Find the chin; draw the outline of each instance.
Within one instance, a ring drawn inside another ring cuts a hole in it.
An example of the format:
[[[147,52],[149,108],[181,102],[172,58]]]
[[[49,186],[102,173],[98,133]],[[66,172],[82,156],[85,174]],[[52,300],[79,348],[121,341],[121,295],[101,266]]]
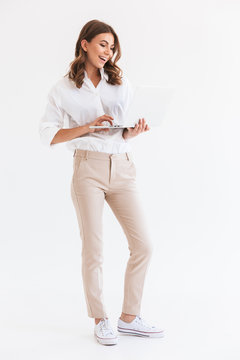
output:
[[[100,69],[101,68],[103,68],[105,64],[101,65],[98,64],[96,65],[95,66]]]

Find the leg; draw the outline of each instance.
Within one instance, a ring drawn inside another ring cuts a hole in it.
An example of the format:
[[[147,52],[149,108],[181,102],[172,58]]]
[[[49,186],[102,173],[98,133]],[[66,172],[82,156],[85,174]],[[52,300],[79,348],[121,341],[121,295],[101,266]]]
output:
[[[102,235],[102,215],[104,203],[104,193],[102,190],[90,183],[86,184],[82,187],[78,186],[78,182],[72,181],[71,190],[72,200],[76,211],[82,243],[82,272],[83,284],[88,313],[88,316],[94,318],[99,318],[107,317],[103,299],[102,284],[103,286],[102,271],[103,256],[102,252],[103,248]]]
[[[132,184],[128,187],[126,182],[126,185],[117,191],[107,194],[106,200],[111,208],[123,229],[128,241],[128,245],[130,252],[130,257],[128,261],[125,275],[124,290],[124,298],[122,312],[126,314],[138,315],[140,312],[145,276],[148,268],[153,248],[146,227],[144,216],[138,196],[138,193],[136,189]]]

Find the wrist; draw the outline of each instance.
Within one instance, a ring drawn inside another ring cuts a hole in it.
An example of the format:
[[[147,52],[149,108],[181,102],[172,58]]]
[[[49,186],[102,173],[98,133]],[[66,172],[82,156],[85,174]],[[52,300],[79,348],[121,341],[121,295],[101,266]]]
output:
[[[124,128],[122,135],[122,137],[126,140],[129,138],[128,133],[128,129],[126,128]]]
[[[82,127],[81,125],[82,131],[82,135],[84,135],[90,132],[89,125],[83,125]]]

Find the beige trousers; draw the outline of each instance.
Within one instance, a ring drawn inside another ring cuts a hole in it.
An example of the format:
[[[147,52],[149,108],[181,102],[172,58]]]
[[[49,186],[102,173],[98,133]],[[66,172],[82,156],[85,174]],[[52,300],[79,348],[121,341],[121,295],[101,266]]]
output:
[[[127,238],[130,255],[127,265],[124,282],[124,297],[122,309],[124,313],[135,315],[140,315],[141,300],[143,292],[144,282],[150,259],[152,254],[153,246],[146,228],[144,216],[138,196],[138,191],[136,185],[136,170],[131,153],[113,154],[78,149],[74,151],[73,166],[73,175],[71,185],[71,196],[76,212],[82,243],[82,274],[84,290],[88,313],[88,317],[97,318],[108,317],[104,303],[102,288],[103,281],[102,276],[103,252],[102,225],[102,219],[104,200],[108,203],[121,226]]]

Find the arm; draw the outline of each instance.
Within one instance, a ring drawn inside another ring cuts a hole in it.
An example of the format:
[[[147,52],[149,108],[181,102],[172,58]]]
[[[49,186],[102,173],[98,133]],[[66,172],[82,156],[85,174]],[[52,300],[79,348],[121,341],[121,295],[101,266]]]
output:
[[[68,141],[81,136],[88,133],[89,132],[88,127],[88,126],[83,125],[85,126],[79,126],[74,128],[60,129],[56,134],[52,140],[50,144],[51,145],[59,143]]]
[[[88,127],[91,125],[101,125],[103,121],[108,121],[112,125],[113,118],[109,115],[105,114],[99,117],[93,121],[85,125],[72,128],[64,128],[64,118],[65,116],[69,117],[68,113],[62,108],[61,103],[61,98],[59,95],[57,87],[53,87],[50,91],[48,95],[48,102],[44,114],[40,120],[39,127],[40,138],[43,144],[45,144],[51,148],[54,148],[57,143],[65,142],[82,136],[88,133],[91,133],[97,131],[101,131],[102,129],[98,129],[97,128],[91,129]],[[104,132],[110,129],[103,129]]]
[[[91,124],[92,125],[97,126],[102,124],[102,122],[107,121],[112,125],[112,121],[113,119],[110,115],[104,114],[93,121],[85,125],[76,127],[75,128],[59,129],[58,131],[53,138],[50,144],[51,145],[56,144],[61,142],[65,142],[82,136],[88,133],[91,133],[102,130],[100,127],[100,129],[94,128],[96,129],[90,129]],[[105,131],[109,131],[109,129],[103,129],[104,132]]]

